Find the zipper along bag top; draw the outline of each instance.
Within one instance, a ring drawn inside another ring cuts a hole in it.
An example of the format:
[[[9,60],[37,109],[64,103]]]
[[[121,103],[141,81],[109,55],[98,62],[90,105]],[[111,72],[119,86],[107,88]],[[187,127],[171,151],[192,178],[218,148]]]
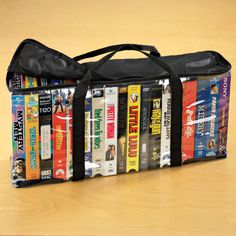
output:
[[[213,51],[206,51],[173,56],[161,56],[155,47],[146,45],[128,44],[113,45],[93,51],[71,58],[34,40],[27,39],[20,44],[15,53],[8,69],[6,81],[11,94],[12,120],[12,181],[15,188],[33,184],[63,182],[69,180],[79,180],[100,175],[109,176],[132,171],[141,171],[185,164],[194,162],[227,157],[227,141],[231,70],[231,64],[218,53]],[[145,58],[125,59],[112,59],[115,54],[127,50],[138,51]],[[82,63],[83,59],[92,58],[105,53],[107,54],[98,61]]]

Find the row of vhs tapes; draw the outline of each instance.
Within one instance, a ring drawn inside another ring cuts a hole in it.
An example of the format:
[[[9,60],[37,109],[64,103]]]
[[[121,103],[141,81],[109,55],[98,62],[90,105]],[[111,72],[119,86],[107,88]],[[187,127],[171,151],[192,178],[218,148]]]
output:
[[[13,148],[12,177],[14,182],[25,180],[46,180],[54,178],[59,179],[70,179],[72,175],[72,140],[73,136],[72,121],[72,101],[74,90],[74,88],[63,88],[65,89],[47,90],[37,93],[33,93],[21,95],[12,95],[11,99],[12,103],[12,115],[13,119],[12,128],[12,144]]]
[[[190,78],[183,78],[183,101],[182,124],[182,160],[185,161],[193,158],[198,159],[206,157],[212,157],[226,154],[227,150],[226,148],[227,144],[228,122],[229,108],[230,86],[231,76],[230,72],[225,74],[214,76],[199,77],[193,80]]]
[[[95,88],[88,89],[85,104],[85,175],[92,177],[99,175],[108,176],[133,170],[137,171],[161,167],[170,166],[171,158],[170,154],[171,114],[171,90],[167,79],[144,83]],[[44,90],[34,93],[19,95],[12,95],[12,106],[13,124],[12,128],[13,142],[13,151],[12,174],[13,181],[60,179],[67,180],[73,175],[72,162],[72,141],[73,137],[72,122],[72,104],[74,87],[48,90]],[[228,114],[230,79],[230,73],[217,76],[192,78],[182,78],[183,85],[182,146],[182,158],[184,162],[189,159],[220,155],[226,152],[228,124]],[[17,75],[13,75],[11,83],[12,88],[19,86],[19,80],[24,88],[37,87],[39,79]],[[61,85],[61,81],[55,80],[53,85]]]
[[[85,102],[85,167],[87,176],[104,175],[113,175],[119,173],[128,172],[131,170],[144,170],[150,168],[161,167],[165,165],[170,165],[170,115],[171,97],[170,88],[167,81],[161,84],[137,85],[131,85],[124,87],[107,87],[91,89],[88,91]],[[73,136],[72,123],[72,103],[74,88],[67,88],[51,90],[46,90],[36,93],[12,95],[12,106],[13,126],[12,124],[13,148],[12,177],[15,182],[25,180],[70,179],[73,173],[72,166],[72,140]]]
[[[91,176],[102,175],[104,176],[127,172],[133,170],[137,171],[146,169],[166,166],[170,166],[170,139],[171,105],[171,91],[167,81],[161,81],[160,84],[154,84],[142,85],[138,84],[121,87],[109,87],[97,88],[90,90],[86,97],[85,124],[85,153],[86,175]]]

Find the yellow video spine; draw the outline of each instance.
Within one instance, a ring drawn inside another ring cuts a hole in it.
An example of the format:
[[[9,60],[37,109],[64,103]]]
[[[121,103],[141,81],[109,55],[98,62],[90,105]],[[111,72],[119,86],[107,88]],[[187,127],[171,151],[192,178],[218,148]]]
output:
[[[39,113],[38,100],[38,96],[37,94],[34,94],[30,95],[25,95],[25,116],[26,120],[25,124],[26,148],[26,179],[28,180],[32,180],[39,179],[40,177],[39,156]]]
[[[25,76],[25,88],[30,88],[37,87],[37,78],[28,76]]]
[[[128,97],[127,118],[127,150],[126,155],[127,161],[126,168],[126,172],[128,172],[131,170],[139,171],[139,148],[140,136],[139,138],[140,130],[140,113],[141,85],[131,85],[129,86],[128,87]]]

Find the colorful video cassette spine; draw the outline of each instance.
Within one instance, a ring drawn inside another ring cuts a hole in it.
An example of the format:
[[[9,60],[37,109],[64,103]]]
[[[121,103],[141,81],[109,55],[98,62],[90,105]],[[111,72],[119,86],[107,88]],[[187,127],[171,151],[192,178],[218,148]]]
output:
[[[93,118],[92,133],[93,140],[92,141],[92,176],[101,175],[105,176],[105,168],[104,170],[105,160],[104,156],[105,150],[105,125],[104,118],[105,120],[104,113],[104,89],[102,88],[92,89],[92,114]]]
[[[105,167],[105,176],[113,175],[117,174],[117,125],[118,97],[118,88],[116,87],[106,87],[104,91],[105,93]]]
[[[66,173],[67,179],[70,179],[72,177],[73,173],[73,162],[72,157],[73,133],[73,127],[72,129],[73,121],[73,117],[72,110],[73,100],[74,88],[70,88],[66,89],[62,89],[65,93],[66,102],[65,100],[66,121],[66,168]]]
[[[141,105],[140,124],[140,149],[139,166],[139,170],[144,170],[148,169],[149,148],[149,136],[150,116],[150,85],[143,85],[141,89]]]
[[[38,98],[38,94],[32,94],[30,95],[25,95],[25,118],[26,116],[25,125],[26,149],[26,179],[29,180],[33,180],[40,179],[40,170],[39,149],[39,113]]]
[[[195,134],[196,124],[195,126],[196,114],[196,108],[197,88],[197,80],[192,80],[194,81],[186,81],[182,84],[183,86],[183,98],[182,125],[182,161],[184,161],[188,159],[194,158],[194,150]]]
[[[25,107],[24,96],[22,95],[12,95],[11,97],[12,109],[12,115],[13,119],[12,128],[12,145],[13,149],[12,162],[12,178],[13,180],[20,179],[24,179],[26,178],[25,157],[25,145],[26,147],[25,140],[25,110],[24,112]]]
[[[20,89],[24,88],[24,77],[23,75],[19,75],[14,73],[15,74],[12,74],[10,81],[10,87],[13,89]]]
[[[170,86],[168,80],[166,80],[163,85],[162,88],[162,116],[161,123],[161,141],[160,160],[160,166],[161,168],[165,166],[170,166],[171,162],[170,151],[170,145],[171,125],[171,91]]]
[[[63,84],[63,81],[59,79],[51,79],[50,81],[50,85],[59,85]]]
[[[72,85],[76,83],[76,81],[75,80],[71,80],[65,79],[67,80],[63,80],[63,84],[70,85]]]
[[[85,101],[85,175],[91,177],[92,175],[92,97],[91,90],[88,90]]]
[[[127,118],[127,148],[126,152],[127,157],[126,161],[126,172],[128,172],[131,170],[139,171],[139,159],[140,127],[140,121],[141,91],[141,85],[129,85],[128,88],[128,97]]]
[[[47,86],[48,84],[47,78],[41,78],[39,79],[40,85],[41,86]]]
[[[24,79],[24,88],[32,88],[37,87],[37,78],[28,76],[25,76]]]
[[[120,87],[119,89],[118,102],[118,122],[117,147],[117,173],[125,173],[126,171],[126,159],[127,131],[127,106],[128,100],[127,102],[128,92],[128,87]]]
[[[206,156],[213,156],[217,154],[218,152],[218,125],[219,121],[218,118],[219,110],[220,94],[219,96],[220,90],[220,77],[215,77],[210,79],[209,80],[209,86],[208,88],[209,92],[208,111],[208,115],[209,119],[207,123],[207,135],[206,140],[207,138],[207,143]]]
[[[196,105],[197,103],[196,110],[196,129],[195,136],[194,153],[194,157],[197,158],[201,158],[206,156],[207,144],[207,133],[206,135],[207,128],[207,124],[209,117],[207,117],[208,113],[209,93],[209,80],[205,78],[198,78],[197,83],[197,96]]]
[[[162,103],[162,85],[156,85],[151,88],[150,95],[150,109],[151,113],[150,118],[150,128],[149,149],[149,168],[153,168],[161,166],[160,165],[160,158],[161,138],[161,133],[162,107],[161,109]]]
[[[65,100],[65,93],[61,90],[54,90],[53,93],[53,116],[52,114],[53,120],[53,151],[54,149],[53,158],[53,177],[55,178],[62,179],[66,179],[66,121]]]
[[[53,167],[52,156],[53,158],[52,149],[52,97],[50,92],[47,92],[39,94],[39,133],[40,137],[39,139],[40,149],[39,147],[40,153],[40,177],[42,180],[51,179],[53,176]]]
[[[230,88],[231,76],[230,72],[228,73],[223,75],[220,81],[220,100],[219,119],[219,137],[218,150],[219,150],[218,154],[225,154],[226,152],[227,142],[228,124],[229,106]]]

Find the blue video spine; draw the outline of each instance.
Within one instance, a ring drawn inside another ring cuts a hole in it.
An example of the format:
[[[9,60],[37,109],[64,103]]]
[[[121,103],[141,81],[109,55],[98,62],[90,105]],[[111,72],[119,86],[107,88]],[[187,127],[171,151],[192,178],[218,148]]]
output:
[[[208,87],[209,93],[208,113],[208,115],[209,119],[207,123],[207,151],[206,156],[213,156],[217,154],[218,148],[218,127],[219,115],[218,117],[219,111],[219,107],[220,93],[219,95],[220,87],[220,77],[215,77],[210,80],[209,85],[209,89]]]
[[[209,80],[200,78],[198,80],[197,88],[197,92],[196,113],[196,130],[194,148],[194,157],[199,158],[201,158],[206,156],[207,144],[207,137],[206,133],[207,129],[207,124],[208,116],[207,118],[208,109],[208,105],[207,107],[209,96]]]

